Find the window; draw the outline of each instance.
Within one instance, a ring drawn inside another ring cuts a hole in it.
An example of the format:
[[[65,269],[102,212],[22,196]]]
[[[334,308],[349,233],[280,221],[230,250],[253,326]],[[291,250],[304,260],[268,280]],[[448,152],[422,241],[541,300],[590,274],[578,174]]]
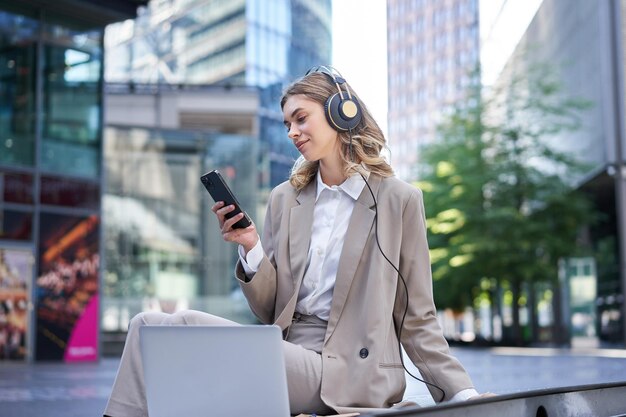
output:
[[[39,26],[37,22],[23,17],[0,12],[0,80],[0,145],[0,164],[34,166],[35,120],[35,60],[36,54],[35,39]]]
[[[73,47],[46,45],[44,50],[43,115],[43,130],[41,162],[42,169],[48,171],[96,178],[100,171],[100,156],[99,148],[101,124],[101,93],[100,70],[101,63],[100,32],[88,34],[76,34],[69,32],[61,32],[58,37],[71,41],[77,46]]]

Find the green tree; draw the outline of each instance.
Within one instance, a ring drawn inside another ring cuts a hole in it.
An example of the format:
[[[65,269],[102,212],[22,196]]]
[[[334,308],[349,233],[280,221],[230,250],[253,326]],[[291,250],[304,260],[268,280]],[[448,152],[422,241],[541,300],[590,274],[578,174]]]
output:
[[[481,120],[483,109],[478,90],[472,90],[471,98],[464,107],[457,107],[440,130],[442,140],[423,149],[422,158],[426,172],[425,179],[418,184],[424,193],[435,290],[438,306],[460,310],[473,303],[472,290],[480,280],[481,274],[477,267],[480,243],[475,238],[480,228],[478,221],[483,217],[484,199],[482,188],[489,170],[482,155],[485,150],[485,143],[482,139],[485,127]]]
[[[528,71],[524,78],[514,78],[488,100],[478,86],[471,90],[465,103],[456,107],[440,127],[440,139],[423,149],[422,160],[426,172],[419,185],[424,191],[436,300],[439,307],[458,309],[472,305],[479,295],[488,294],[494,312],[499,310],[497,295],[504,286],[512,292],[513,329],[512,342],[522,344],[522,337],[518,307],[525,302],[529,304],[530,323],[535,324],[534,284],[547,283],[558,289],[558,260],[563,257],[572,256],[580,250],[577,237],[581,227],[592,218],[591,207],[584,195],[572,189],[572,179],[586,168],[571,155],[558,150],[552,139],[580,128],[579,112],[589,105],[583,101],[564,97],[558,83],[542,68]],[[522,296],[522,284],[529,286],[529,300]],[[553,311],[561,311],[557,304]]]

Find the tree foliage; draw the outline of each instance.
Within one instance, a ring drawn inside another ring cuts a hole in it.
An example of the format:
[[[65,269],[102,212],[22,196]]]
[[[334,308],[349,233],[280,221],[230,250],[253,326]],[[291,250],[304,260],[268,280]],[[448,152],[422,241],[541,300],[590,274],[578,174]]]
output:
[[[424,192],[436,300],[438,307],[458,310],[471,305],[477,293],[485,289],[485,283],[506,284],[517,290],[516,299],[522,282],[556,282],[559,258],[574,255],[579,249],[577,238],[581,226],[592,218],[590,205],[583,194],[573,189],[572,179],[586,168],[572,155],[561,150],[555,144],[554,138],[561,140],[580,127],[580,112],[589,105],[581,100],[564,97],[560,85],[541,68],[526,74],[524,78],[513,79],[488,99],[479,86],[471,89],[465,102],[455,108],[440,126],[438,141],[421,149],[425,174],[418,185]]]

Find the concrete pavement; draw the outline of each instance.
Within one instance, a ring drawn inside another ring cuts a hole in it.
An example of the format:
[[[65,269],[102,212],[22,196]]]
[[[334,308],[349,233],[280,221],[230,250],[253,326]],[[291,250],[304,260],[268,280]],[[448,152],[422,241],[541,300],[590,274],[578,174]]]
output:
[[[478,391],[483,392],[489,391],[498,394],[515,393],[538,389],[611,382],[626,381],[626,350],[614,349],[565,350],[557,349],[507,348],[478,349],[467,348],[454,348],[453,352],[464,365],[472,377]],[[71,417],[100,416],[104,407],[117,369],[118,359],[106,358],[99,363],[91,364],[60,364],[46,363],[40,364],[0,363],[0,417]],[[409,377],[407,381],[407,392],[405,397],[425,406],[433,403],[423,384],[414,381]]]

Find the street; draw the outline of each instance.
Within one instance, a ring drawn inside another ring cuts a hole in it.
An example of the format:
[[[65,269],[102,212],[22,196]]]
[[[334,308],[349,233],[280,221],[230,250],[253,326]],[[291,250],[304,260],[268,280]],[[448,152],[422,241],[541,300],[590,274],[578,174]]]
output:
[[[536,389],[626,381],[626,350],[609,349],[570,350],[535,348],[495,348],[489,349],[453,348],[453,352],[470,373],[479,392],[492,392],[498,394],[517,393]],[[118,360],[113,358],[105,358],[100,363],[88,364],[56,364],[48,363],[31,365],[15,363],[0,364],[0,417],[69,417],[100,416],[103,410],[115,376]],[[409,378],[405,397],[422,405],[431,405],[432,401],[424,385]]]

